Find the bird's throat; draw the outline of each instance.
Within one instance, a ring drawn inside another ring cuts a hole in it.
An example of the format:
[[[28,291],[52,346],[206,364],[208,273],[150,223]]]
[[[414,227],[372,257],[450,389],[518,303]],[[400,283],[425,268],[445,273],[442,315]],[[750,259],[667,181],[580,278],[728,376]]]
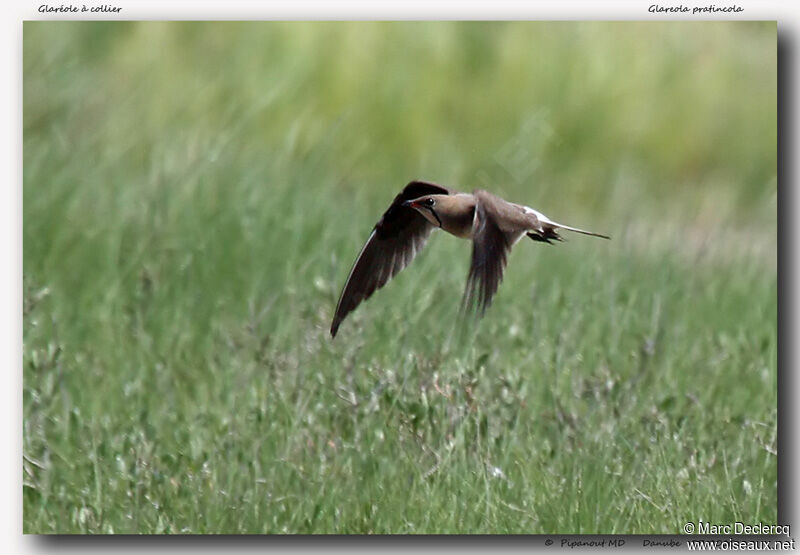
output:
[[[436,212],[432,207],[424,206],[424,208],[428,210],[434,217],[438,223],[440,228],[442,228],[442,224],[441,220]]]

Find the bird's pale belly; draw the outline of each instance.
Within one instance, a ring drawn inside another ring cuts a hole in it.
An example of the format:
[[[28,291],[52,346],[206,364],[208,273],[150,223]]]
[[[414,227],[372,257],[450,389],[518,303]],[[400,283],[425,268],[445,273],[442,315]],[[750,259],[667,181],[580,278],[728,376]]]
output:
[[[465,239],[472,239],[473,233],[471,224],[469,227],[463,227],[443,226],[442,229],[447,232],[457,237]]]
[[[473,239],[473,225],[465,226],[457,226],[447,225],[442,227],[443,230],[457,237],[465,239]],[[507,239],[511,245],[515,244],[517,242],[526,234],[525,230],[520,232],[516,232],[506,233]]]

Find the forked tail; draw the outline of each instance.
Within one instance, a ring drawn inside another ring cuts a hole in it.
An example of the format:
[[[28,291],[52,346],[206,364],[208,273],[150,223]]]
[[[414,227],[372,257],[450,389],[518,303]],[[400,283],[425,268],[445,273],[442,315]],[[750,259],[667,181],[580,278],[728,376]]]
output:
[[[585,230],[578,228],[561,224],[549,219],[549,218],[540,212],[524,205],[525,212],[536,216],[535,221],[539,223],[540,229],[528,233],[529,237],[534,240],[550,243],[550,239],[562,240],[558,234],[556,229],[563,229],[583,234],[602,238],[610,240],[610,236]]]
[[[567,230],[591,236],[602,238],[610,240],[610,236],[585,230],[582,229],[564,225],[554,222],[547,222],[552,226],[558,228]]]

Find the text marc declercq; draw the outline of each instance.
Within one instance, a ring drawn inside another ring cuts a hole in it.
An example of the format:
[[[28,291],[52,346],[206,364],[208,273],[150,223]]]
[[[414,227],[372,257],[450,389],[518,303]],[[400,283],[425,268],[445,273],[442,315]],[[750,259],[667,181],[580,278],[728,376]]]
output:
[[[776,525],[759,523],[754,525],[750,525],[739,522],[732,524],[714,524],[700,520],[697,525],[697,533],[711,535],[779,535],[790,536],[789,525]]]

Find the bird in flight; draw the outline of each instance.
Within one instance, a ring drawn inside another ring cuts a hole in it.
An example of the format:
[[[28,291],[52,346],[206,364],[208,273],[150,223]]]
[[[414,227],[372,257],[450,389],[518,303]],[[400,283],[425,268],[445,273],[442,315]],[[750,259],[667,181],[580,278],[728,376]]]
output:
[[[562,240],[556,230],[562,229],[607,239],[608,236],[554,222],[541,213],[529,207],[509,202],[486,191],[476,190],[472,194],[459,192],[437,184],[421,181],[412,181],[400,192],[375,226],[353,265],[338,301],[330,332],[335,337],[341,323],[349,313],[409,264],[416,254],[421,250],[432,231],[439,228],[457,237],[473,240],[472,257],[462,304],[464,308],[474,307],[481,315],[488,307],[499,286],[511,247],[525,235],[535,241],[549,243],[553,240]]]

